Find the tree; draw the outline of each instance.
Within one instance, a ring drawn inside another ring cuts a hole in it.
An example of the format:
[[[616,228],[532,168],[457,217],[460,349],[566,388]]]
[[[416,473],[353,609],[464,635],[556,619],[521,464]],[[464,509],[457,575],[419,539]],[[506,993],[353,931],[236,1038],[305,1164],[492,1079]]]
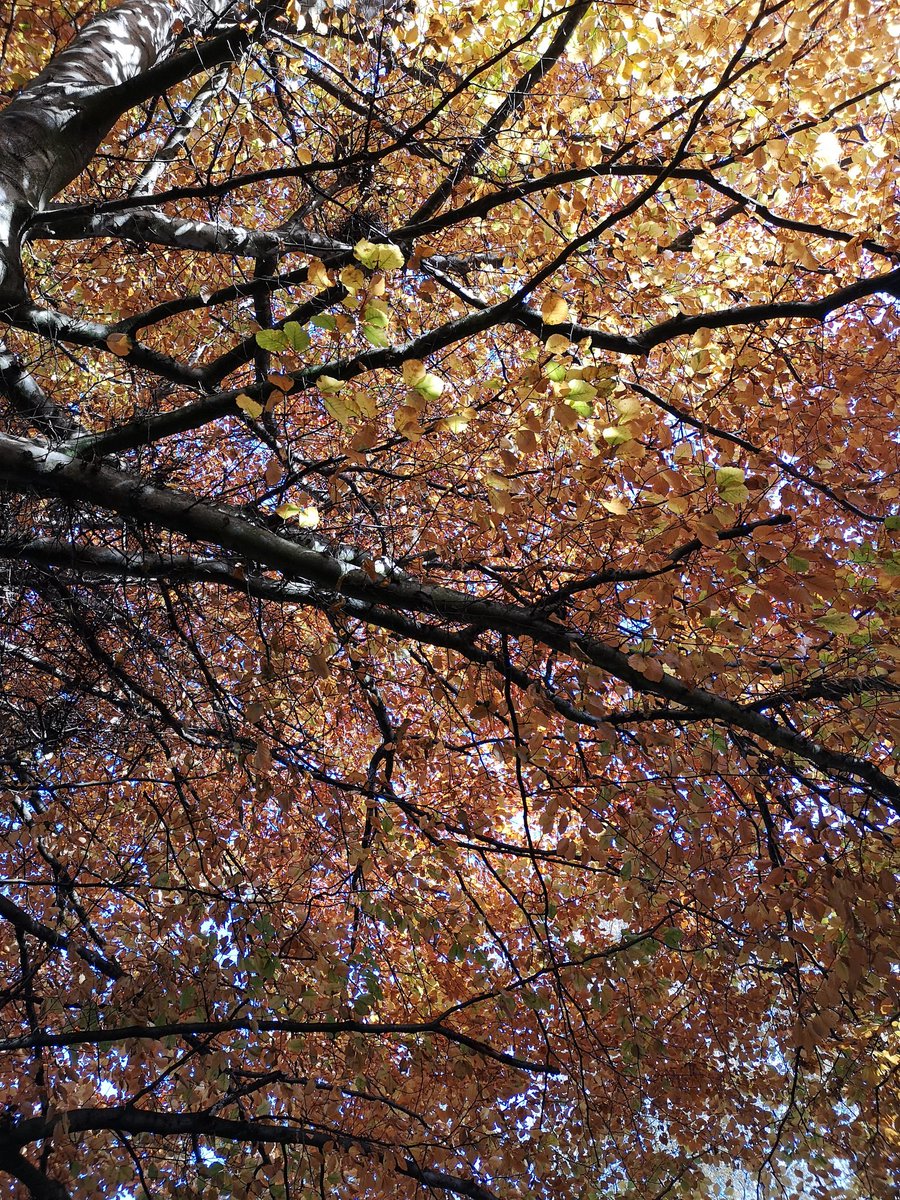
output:
[[[742,1169],[766,1195],[890,1197],[900,1165],[897,936],[900,526],[896,10],[880,0],[534,4],[435,0],[385,8],[221,0],[131,0],[72,11],[59,0],[16,0],[4,16],[0,183],[2,676],[2,1194],[48,1200],[82,1197],[667,1197],[713,1195]]]

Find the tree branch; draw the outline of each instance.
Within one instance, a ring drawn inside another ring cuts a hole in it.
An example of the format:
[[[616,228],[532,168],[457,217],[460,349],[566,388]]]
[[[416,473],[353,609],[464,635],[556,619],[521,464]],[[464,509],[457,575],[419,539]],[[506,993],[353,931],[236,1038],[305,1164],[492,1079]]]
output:
[[[54,949],[61,950],[68,954],[74,954],[111,980],[118,980],[127,973],[120,966],[89,946],[76,944],[70,935],[64,935],[38,921],[5,896],[0,895],[0,915],[16,927]]]
[[[773,746],[814,764],[830,776],[857,787],[865,785],[884,798],[900,813],[900,785],[870,762],[828,748],[718,694],[684,684],[674,675],[654,671],[652,679],[627,655],[596,638],[536,615],[533,609],[496,602],[440,586],[430,586],[403,575],[373,580],[366,571],[352,567],[326,553],[300,546],[247,521],[233,508],[208,504],[187,493],[154,486],[126,472],[95,463],[85,463],[33,442],[0,435],[0,478],[17,489],[55,495],[77,504],[87,501],[113,510],[135,521],[184,534],[192,540],[209,543],[333,593],[388,608],[421,613],[530,640],[596,666],[639,692],[677,703],[703,716],[760,737]]]
[[[20,1121],[11,1127],[5,1138],[8,1146],[22,1146],[52,1137],[55,1128],[63,1121],[69,1134],[105,1130],[133,1134],[147,1133],[165,1137],[206,1137],[259,1145],[306,1146],[323,1152],[356,1149],[377,1158],[397,1156],[396,1148],[354,1135],[274,1124],[265,1120],[234,1120],[200,1112],[167,1112],[123,1106],[119,1107],[75,1109],[49,1118],[33,1118]],[[477,1182],[420,1166],[409,1153],[397,1161],[397,1172],[427,1187],[466,1197],[470,1200],[496,1200],[496,1194]],[[42,1200],[62,1200],[66,1192],[59,1190],[32,1193]],[[15,1155],[15,1150],[8,1150],[5,1156]]]

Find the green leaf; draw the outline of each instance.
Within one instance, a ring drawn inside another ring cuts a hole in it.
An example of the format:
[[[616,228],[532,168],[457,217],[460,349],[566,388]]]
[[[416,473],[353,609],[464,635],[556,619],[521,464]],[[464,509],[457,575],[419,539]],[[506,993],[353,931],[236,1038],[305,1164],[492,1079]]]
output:
[[[372,345],[379,348],[386,348],[390,346],[390,339],[386,330],[382,327],[367,323],[362,325],[361,330],[363,337]]]
[[[251,417],[255,419],[260,417],[263,411],[263,405],[244,393],[240,393],[235,399],[236,406]]]
[[[612,446],[619,446],[633,439],[633,435],[629,425],[621,426],[609,426],[604,429],[602,435],[605,441]]]
[[[817,621],[818,625],[830,633],[837,635],[848,635],[854,633],[858,627],[858,623],[852,615],[840,612],[832,611]]]
[[[592,401],[597,396],[597,389],[589,383],[583,379],[575,377],[569,380],[568,400]]]
[[[900,515],[893,515],[886,518],[884,524],[885,531],[893,531],[900,530]]]
[[[336,319],[331,313],[322,313],[311,318],[310,324],[317,328],[325,330],[332,330],[336,328]]]
[[[363,322],[361,329],[363,336],[373,345],[379,348],[386,348],[391,344],[387,331],[391,321],[391,312],[384,303],[376,298],[368,303],[363,313]]]
[[[301,353],[309,347],[310,343],[310,336],[300,324],[294,321],[287,321],[283,327],[283,332],[291,349],[297,353]]]
[[[390,311],[384,303],[377,299],[373,299],[367,304],[363,314],[363,321],[367,324],[379,328],[387,328],[390,323],[391,317]]]
[[[716,484],[720,498],[727,504],[739,504],[745,502],[749,499],[749,492],[744,483],[745,476],[743,469],[736,467],[724,467],[716,470]]]
[[[257,331],[255,338],[258,346],[265,350],[273,352],[279,352],[288,348],[289,343],[284,331],[279,329],[266,329]]]
[[[711,730],[707,736],[711,745],[716,752],[724,754],[728,751],[728,741],[719,730]]]
[[[327,411],[342,427],[347,427],[357,414],[353,405],[344,401],[340,396],[333,394],[325,394],[324,404]]]
[[[745,476],[743,469],[736,467],[724,467],[716,470],[716,484],[719,489],[734,486],[738,484],[743,484]]]
[[[432,374],[425,374],[422,378],[415,386],[415,391],[417,392],[427,400],[435,400],[439,398],[443,392],[444,388],[444,382],[438,377]]]

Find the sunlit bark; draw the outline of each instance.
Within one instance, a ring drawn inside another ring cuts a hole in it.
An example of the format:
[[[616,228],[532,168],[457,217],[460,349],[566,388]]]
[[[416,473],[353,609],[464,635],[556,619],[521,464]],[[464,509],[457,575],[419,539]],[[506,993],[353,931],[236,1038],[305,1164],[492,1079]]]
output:
[[[174,48],[182,31],[200,35],[235,5],[232,0],[126,0],[121,4],[89,21],[63,52],[58,55],[0,114],[0,305],[7,307],[24,299],[26,289],[21,263],[21,240],[28,218],[81,173],[112,124],[136,101],[120,87],[139,78]]]

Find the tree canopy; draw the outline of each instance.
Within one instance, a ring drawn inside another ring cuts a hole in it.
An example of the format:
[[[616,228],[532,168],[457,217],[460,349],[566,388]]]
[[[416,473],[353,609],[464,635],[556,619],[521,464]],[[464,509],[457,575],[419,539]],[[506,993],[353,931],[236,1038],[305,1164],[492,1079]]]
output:
[[[0,815],[0,1194],[43,1200],[188,1197],[646,1200],[746,1194],[888,1200],[900,1169],[898,892],[900,888],[900,470],[897,8],[890,0],[417,0],[403,3],[212,0],[10,0],[0,21],[0,405]]]

